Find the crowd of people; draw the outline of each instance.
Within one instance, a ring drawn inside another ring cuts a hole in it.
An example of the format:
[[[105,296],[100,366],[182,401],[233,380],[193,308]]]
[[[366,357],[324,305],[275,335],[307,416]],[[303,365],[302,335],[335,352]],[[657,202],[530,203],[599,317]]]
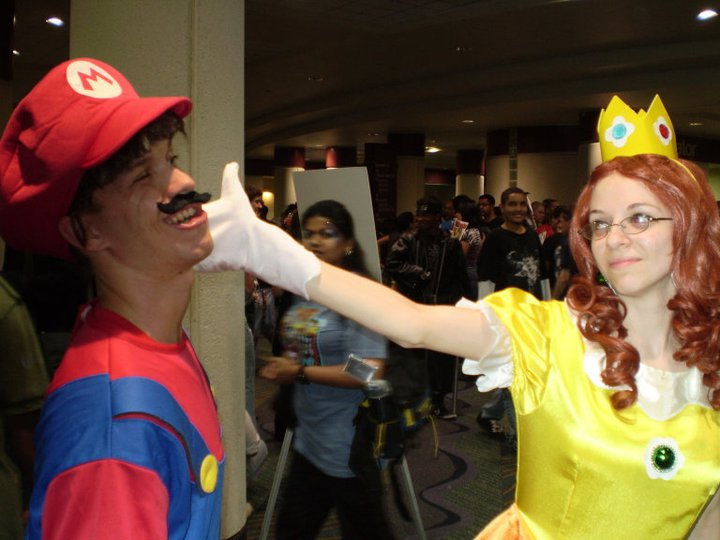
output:
[[[498,205],[491,194],[444,201],[427,196],[382,239],[384,284],[369,279],[350,213],[337,201],[319,201],[298,214],[297,205],[286,208],[280,226],[268,222],[259,192],[241,187],[236,162],[225,166],[220,199],[196,192],[194,179],[176,166],[172,139],[182,135],[191,104],[187,97],[140,98],[122,74],[100,60],[76,59],[57,66],[17,106],[0,141],[0,235],[14,248],[80,262],[93,276],[92,299],[81,308],[63,358],[48,383],[28,314],[17,291],[0,279],[0,336],[13,346],[2,358],[2,422],[13,428],[16,457],[34,457],[33,483],[25,524],[19,518],[21,490],[13,470],[2,488],[2,519],[30,539],[219,539],[225,452],[212,386],[182,324],[197,271],[245,270],[250,323],[244,325],[251,359],[255,333],[266,332],[275,353],[260,368],[261,376],[293,390],[285,397],[293,412],[285,427],[294,430],[294,455],[278,523],[278,538],[315,538],[329,510],[337,509],[344,538],[391,538],[393,533],[383,514],[378,471],[357,466],[353,420],[371,385],[344,369],[350,353],[380,381],[394,349],[414,364],[426,364],[435,415],[450,418],[445,404],[458,357],[480,391],[493,393],[477,419],[493,435],[505,414],[505,435],[518,442],[516,501],[481,532],[477,538],[717,538],[720,533],[720,299],[720,214],[703,170],[677,156],[673,127],[659,98],[638,114],[616,97],[600,115],[599,132],[603,163],[594,170],[573,209],[550,199],[533,204],[520,186],[503,190]],[[249,459],[262,454],[250,397],[246,407]],[[0,452],[2,471],[15,465]],[[34,447],[26,436],[36,421]],[[248,361],[248,385],[256,371]]]

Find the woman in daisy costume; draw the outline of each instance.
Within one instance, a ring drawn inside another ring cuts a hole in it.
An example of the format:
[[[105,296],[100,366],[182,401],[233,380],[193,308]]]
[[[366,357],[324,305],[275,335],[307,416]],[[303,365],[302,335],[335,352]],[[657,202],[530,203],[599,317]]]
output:
[[[506,289],[475,303],[462,299],[457,306],[420,306],[382,286],[315,260],[310,254],[280,238],[254,218],[237,180],[227,169],[221,200],[206,206],[216,249],[202,269],[243,268],[330,308],[407,347],[428,348],[467,358],[463,371],[477,375],[480,390],[509,386],[516,407],[518,432],[518,464],[515,503],[486,527],[477,538],[572,539],[720,538],[720,224],[714,196],[702,171],[690,162],[678,160],[674,130],[658,96],[647,111],[634,112],[616,96],[600,115],[598,127],[603,163],[596,168],[578,200],[569,239],[580,273],[564,301],[540,301],[518,289]],[[294,260],[287,270],[268,261],[280,258],[262,255],[269,245]]]

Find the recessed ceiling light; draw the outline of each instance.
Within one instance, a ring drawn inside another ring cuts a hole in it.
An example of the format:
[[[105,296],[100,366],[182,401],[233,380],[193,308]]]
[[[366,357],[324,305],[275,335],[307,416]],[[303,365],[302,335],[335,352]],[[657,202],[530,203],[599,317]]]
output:
[[[470,52],[473,50],[472,47],[458,46],[456,46],[455,51],[455,52],[460,53],[465,53]]]
[[[461,121],[463,122],[461,123],[466,124],[473,124],[474,122],[474,120],[470,119],[465,119]]]
[[[703,21],[706,20],[716,17],[718,15],[717,11],[716,11],[712,9],[706,9],[702,11],[696,16],[697,20]]]
[[[63,20],[57,17],[51,17],[47,19],[46,18],[46,23],[57,27],[61,27],[65,24]]]
[[[425,152],[428,153],[436,153],[441,151],[441,148],[433,146],[429,146],[425,148]]]
[[[701,122],[691,122],[690,121],[689,126],[693,127],[697,127],[705,125]]]
[[[17,50],[13,49],[12,54],[15,56],[20,56],[20,52]]]

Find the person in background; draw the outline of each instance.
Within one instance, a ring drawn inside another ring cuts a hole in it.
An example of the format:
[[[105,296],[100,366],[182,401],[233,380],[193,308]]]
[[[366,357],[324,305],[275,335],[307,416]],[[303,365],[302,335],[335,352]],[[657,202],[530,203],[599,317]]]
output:
[[[48,388],[36,434],[35,482],[29,508],[27,539],[153,539],[162,538],[215,539],[219,537],[224,453],[219,422],[209,382],[182,325],[195,277],[193,266],[209,254],[213,246],[202,205],[210,196],[196,193],[194,179],[176,167],[172,138],[183,131],[183,117],[190,113],[191,103],[186,97],[140,98],[125,77],[110,65],[86,58],[68,60],[52,69],[16,107],[0,141],[0,235],[16,249],[82,261],[92,269],[98,297],[80,309],[70,344]]]
[[[469,299],[478,300],[478,264],[481,252],[486,236],[478,222],[478,208],[472,199],[466,197],[457,201],[457,215],[461,220],[467,224],[459,239],[465,256],[466,268],[470,289]]]
[[[553,212],[560,206],[561,206],[560,202],[556,199],[551,198],[543,199],[542,203],[545,209],[545,213],[549,222],[549,217],[553,215]]]
[[[364,399],[361,381],[342,370],[350,354],[355,354],[378,369],[375,376],[381,379],[387,351],[386,341],[380,336],[314,302],[295,297],[280,323],[279,334],[285,353],[280,357],[270,357],[261,371],[262,376],[279,384],[294,384],[293,403],[297,422],[294,432],[294,454],[278,519],[277,539],[310,539],[316,537],[327,515],[333,508],[337,510],[343,539],[392,538],[384,516],[379,470],[374,468],[359,477],[350,467],[351,447],[355,433],[354,420],[360,404]],[[303,244],[323,262],[365,276],[369,275],[362,252],[355,238],[352,216],[342,204],[332,199],[312,204],[302,215]]]
[[[441,203],[436,197],[426,197],[418,200],[415,220],[416,228],[412,233],[403,235],[395,242],[387,256],[385,270],[388,276],[395,281],[398,292],[423,304],[453,304],[463,297],[472,295],[465,264],[465,259],[460,242],[456,239],[444,234],[439,227],[441,216]],[[445,396],[452,390],[455,374],[454,362],[442,353],[430,350],[405,351],[397,350],[391,344],[391,353],[393,357],[402,354],[415,356],[417,361],[427,363],[434,410],[436,416],[443,418],[454,418],[445,405]]]
[[[413,226],[415,217],[412,212],[403,212],[394,219],[389,233],[382,235],[377,241],[380,261],[383,279],[383,283],[390,286],[392,281],[387,275],[384,270],[385,261],[388,253],[400,236],[410,231]]]
[[[498,228],[502,223],[504,219],[496,214],[495,203],[495,198],[490,194],[482,194],[478,200],[478,208],[480,224],[491,230]]]
[[[524,191],[518,187],[512,187],[505,190],[501,197],[501,206],[504,220],[501,226],[489,234],[482,249],[479,265],[479,281],[491,281],[494,285],[494,290],[498,291],[510,287],[516,287],[531,293],[539,299],[542,298],[541,280],[545,278],[545,272],[540,241],[535,231],[529,228],[525,220],[528,211],[527,198]]]
[[[442,206],[442,215],[441,217],[440,228],[445,234],[449,234],[453,226],[456,212],[456,209],[454,203],[454,199],[450,199],[445,201]]]
[[[270,290],[270,286],[266,283],[260,283],[251,273],[245,273],[245,317],[244,321],[245,345],[245,410],[255,424],[255,388],[254,381],[256,368],[255,349],[256,342],[254,328],[261,325],[264,317],[264,308],[267,302],[266,291],[262,291],[261,287]],[[264,219],[262,215],[263,203],[261,190],[255,186],[245,185],[245,191],[254,212],[259,219]]]
[[[290,203],[281,214],[280,221],[280,225],[282,229],[289,233],[291,233],[292,225],[294,219],[297,215],[297,203]],[[300,232],[298,229],[298,233],[297,237],[293,234],[291,234],[294,238],[299,238]]]
[[[567,207],[559,206],[553,212],[550,220],[555,233],[543,243],[543,258],[546,265],[546,274],[550,280],[551,297],[555,299],[563,299],[569,286],[571,277],[578,271],[570,255],[568,235],[572,214],[571,210]]]
[[[19,540],[23,538],[24,524],[23,516],[29,497],[32,484],[34,455],[35,451],[32,437],[33,431],[38,421],[48,380],[46,366],[33,322],[21,295],[0,275],[0,346],[2,353],[0,364],[0,540]]]
[[[246,193],[250,201],[254,211],[258,217],[262,218],[262,212],[264,204],[262,198],[262,191],[258,188],[254,186],[250,185],[246,185],[245,188]]]
[[[531,206],[532,216],[534,220],[535,227],[535,231],[540,239],[541,243],[544,243],[548,238],[554,234],[554,230],[550,223],[550,218],[551,214],[546,213],[546,209],[542,202],[538,201],[534,201]]]

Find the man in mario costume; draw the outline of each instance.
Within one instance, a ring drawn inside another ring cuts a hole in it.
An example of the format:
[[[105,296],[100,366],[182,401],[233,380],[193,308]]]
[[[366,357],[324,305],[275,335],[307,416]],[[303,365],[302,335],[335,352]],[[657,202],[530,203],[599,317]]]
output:
[[[184,128],[182,119],[190,112],[191,102],[185,97],[140,98],[123,75],[109,65],[93,59],[73,59],[51,70],[16,108],[0,141],[0,233],[7,243],[20,250],[66,258],[75,257],[88,263],[94,275],[98,297],[80,310],[71,344],[49,387],[36,438],[37,451],[35,477],[27,533],[29,539],[218,539],[224,456],[216,408],[205,373],[181,325],[194,279],[193,266],[209,254],[213,246],[202,205],[210,196],[196,193],[194,180],[174,165],[173,136]]]

